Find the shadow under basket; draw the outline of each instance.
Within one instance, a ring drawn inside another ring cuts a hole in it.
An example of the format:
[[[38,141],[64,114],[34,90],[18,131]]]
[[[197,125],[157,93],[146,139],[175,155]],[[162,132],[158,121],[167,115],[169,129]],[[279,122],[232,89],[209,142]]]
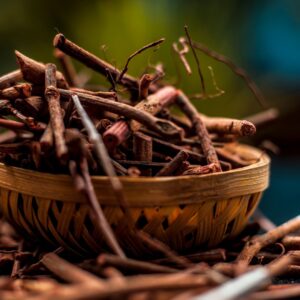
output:
[[[120,177],[124,186],[124,192],[137,227],[165,243],[178,252],[182,252],[198,246],[209,247],[215,246],[225,239],[232,238],[241,232],[260,201],[263,191],[267,188],[269,179],[269,157],[251,146],[239,145],[230,149],[244,158],[255,162],[249,166],[221,173],[210,174],[201,176],[188,176],[149,178],[138,178]],[[75,191],[70,176],[44,173],[7,166],[0,164],[0,186],[1,200],[0,204],[1,214],[25,237],[46,241],[54,246],[62,246],[78,254],[89,255],[101,252],[107,248],[103,240],[102,233],[97,231],[89,214],[89,207],[84,197]],[[94,176],[93,181],[94,187],[105,214],[115,233],[120,244],[126,252],[132,256],[144,256],[153,255],[152,251],[137,238],[132,230],[128,228],[126,218],[119,207],[111,190],[108,178],[103,176]]]

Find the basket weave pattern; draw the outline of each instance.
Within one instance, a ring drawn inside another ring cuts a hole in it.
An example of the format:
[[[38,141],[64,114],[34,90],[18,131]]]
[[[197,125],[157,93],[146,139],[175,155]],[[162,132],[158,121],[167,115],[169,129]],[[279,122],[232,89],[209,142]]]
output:
[[[235,170],[216,175],[208,175],[196,178],[177,178],[175,182],[172,178],[160,179],[125,179],[124,184],[125,191],[136,226],[180,252],[196,246],[211,247],[216,245],[225,239],[236,235],[243,229],[259,202],[263,191],[268,186],[268,167],[269,161],[267,157],[262,157],[259,163],[239,170]],[[1,213],[21,232],[34,238],[40,237],[53,245],[65,247],[79,254],[100,253],[105,247],[101,233],[96,231],[89,213],[89,208],[85,200],[74,192],[70,178],[64,175],[41,174],[36,172],[3,166],[0,169],[0,181]],[[124,215],[118,206],[112,200],[107,179],[103,179],[94,182],[95,188],[104,212],[116,235],[122,247],[133,255],[138,256],[152,254],[148,247],[138,240],[128,226]],[[245,147],[244,152],[254,152],[253,148]],[[47,177],[43,184],[42,179],[43,175]],[[9,184],[11,178],[15,184]],[[39,192],[41,188],[43,193]],[[148,190],[151,185],[152,189]]]

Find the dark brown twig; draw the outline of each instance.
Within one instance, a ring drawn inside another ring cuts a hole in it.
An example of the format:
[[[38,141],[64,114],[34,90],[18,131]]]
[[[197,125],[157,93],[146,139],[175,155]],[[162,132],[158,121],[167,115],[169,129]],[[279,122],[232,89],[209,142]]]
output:
[[[262,107],[266,107],[266,101],[262,93],[258,87],[255,83],[247,73],[246,71],[238,66],[229,58],[208,48],[208,47],[201,43],[193,41],[186,41],[186,43],[192,44],[194,48],[199,50],[218,61],[225,64],[226,65],[237,75],[242,78],[250,90],[258,101]]]
[[[206,92],[204,78],[201,70],[200,63],[200,62],[197,55],[188,30],[188,26],[186,25],[185,24],[184,28],[187,39],[190,47],[191,47],[193,55],[195,59],[197,65],[197,69],[200,79],[202,90],[203,95],[206,95]]]
[[[176,101],[177,104],[190,120],[199,138],[203,152],[208,164],[215,164],[215,171],[217,172],[221,171],[221,167],[215,150],[209,137],[209,135],[201,117],[196,109],[189,100],[185,94],[181,91],[179,91]]]
[[[112,230],[105,216],[100,204],[98,200],[89,174],[88,167],[86,159],[83,159],[81,163],[80,162],[80,167],[85,184],[85,189],[87,197],[95,215],[96,215],[96,221],[98,224],[100,230],[104,237],[105,237],[106,241],[113,251],[119,256],[123,258],[126,256],[116,239]]]
[[[3,89],[11,86],[14,85],[18,82],[22,80],[23,78],[22,74],[20,70],[16,70],[1,76],[0,79],[0,89]]]
[[[119,70],[113,66],[80,47],[71,41],[65,38],[64,34],[57,34],[55,37],[53,42],[54,46],[70,56],[76,59],[92,69],[100,73],[106,77],[109,73],[115,82],[117,78],[118,78],[120,74],[120,70]],[[124,74],[124,75],[120,83],[129,88],[138,90],[138,80],[128,74]]]
[[[52,64],[47,64],[45,72],[45,96],[47,100],[50,114],[50,121],[54,138],[57,156],[61,161],[65,161],[68,151],[65,142],[64,137],[64,133],[65,129],[63,120],[62,111],[60,104],[60,96],[58,91],[56,87],[56,66]]]
[[[166,39],[162,38],[158,40],[148,44],[139,49],[133,53],[129,56],[123,69],[118,77],[116,81],[118,83],[122,81],[124,75],[128,70],[128,66],[131,60],[137,55],[150,48],[155,47],[159,45],[165,41],[165,40]]]
[[[45,65],[30,58],[24,55],[18,51],[15,51],[15,54],[22,73],[24,79],[29,82],[35,84],[40,85],[44,85],[45,81]],[[61,73],[57,71],[56,74],[57,86],[61,88],[68,88],[68,85],[64,77]]]
[[[279,239],[282,238],[288,234],[297,230],[300,229],[300,216],[296,217],[268,232],[258,237],[254,237],[251,241],[247,243],[242,251],[237,258],[237,262],[247,264],[249,264],[254,256],[264,247],[270,244],[275,242]]]
[[[163,266],[156,264],[148,262],[131,259],[126,258],[126,259],[111,255],[107,254],[103,254],[98,257],[97,261],[100,266],[112,266],[125,271],[131,271],[145,273],[175,273],[179,271],[175,269],[170,267]]]
[[[182,163],[188,159],[188,153],[183,150],[179,152],[178,153],[166,166],[165,166],[155,175],[156,177],[161,176],[169,176],[173,175],[176,170],[181,167]]]

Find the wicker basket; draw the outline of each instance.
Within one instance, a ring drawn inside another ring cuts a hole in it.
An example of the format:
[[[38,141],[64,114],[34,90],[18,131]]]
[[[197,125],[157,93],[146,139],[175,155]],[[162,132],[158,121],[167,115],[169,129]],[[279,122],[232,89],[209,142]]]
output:
[[[240,145],[234,147],[232,151],[236,151],[245,159],[257,161],[249,166],[222,173],[211,174],[202,176],[196,176],[153,178],[121,178],[124,185],[125,194],[138,228],[143,230],[180,252],[196,246],[210,247],[216,245],[225,239],[236,235],[243,229],[260,200],[262,193],[268,186],[269,172],[269,158],[259,150],[248,146]],[[101,234],[97,232],[89,215],[89,208],[84,198],[75,192],[70,176],[49,174],[7,166],[0,164],[1,213],[21,232],[34,238],[40,238],[56,246],[60,245],[82,255],[101,252],[105,247]],[[126,219],[115,200],[107,177],[93,177],[93,182],[98,198],[102,205],[106,216],[123,248],[135,256],[151,254],[150,249],[137,239],[127,225]]]

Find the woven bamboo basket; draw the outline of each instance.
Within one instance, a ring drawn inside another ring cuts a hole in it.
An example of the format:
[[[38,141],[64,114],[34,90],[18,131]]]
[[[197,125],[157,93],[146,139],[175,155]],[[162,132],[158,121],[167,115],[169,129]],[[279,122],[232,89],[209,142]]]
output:
[[[258,150],[244,145],[232,147],[232,151],[237,152],[242,158],[255,162],[249,166],[225,172],[199,176],[189,176],[150,178],[138,178],[120,177],[124,186],[124,191],[137,227],[170,246],[171,248],[181,252],[197,246],[208,247],[215,246],[225,239],[231,238],[241,232],[260,200],[263,192],[268,187],[269,173],[269,157]],[[43,173],[7,166],[0,164],[0,172],[1,214],[21,233],[32,238],[43,240],[55,246],[62,246],[78,254],[84,255],[101,252],[106,248],[101,233],[96,231],[89,213],[89,208],[84,198],[74,190],[70,176]],[[103,176],[94,176],[93,183],[98,197],[106,216],[123,248],[132,255],[136,256],[152,254],[148,247],[139,241],[127,225],[126,219],[119,207],[110,188],[108,178]]]

